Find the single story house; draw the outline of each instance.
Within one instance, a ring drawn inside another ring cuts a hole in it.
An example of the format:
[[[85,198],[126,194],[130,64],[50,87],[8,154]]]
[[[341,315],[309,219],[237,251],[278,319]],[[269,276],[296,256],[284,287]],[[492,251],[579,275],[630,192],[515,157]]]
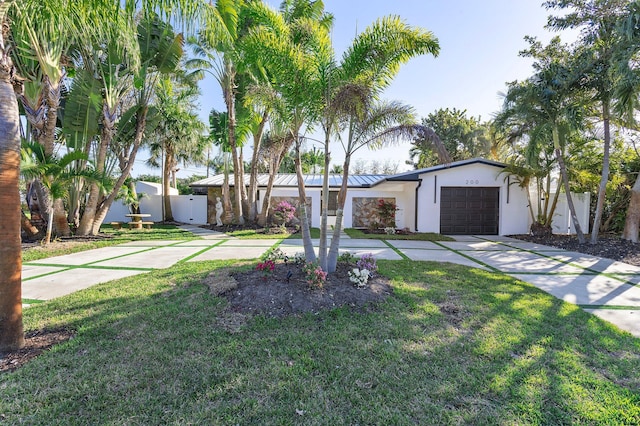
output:
[[[375,210],[378,200],[383,199],[395,202],[398,208],[396,215],[397,227],[419,232],[432,232],[450,235],[503,235],[528,233],[531,221],[526,193],[515,181],[514,177],[504,173],[505,164],[481,158],[477,158],[391,175],[349,175],[347,199],[344,210],[343,227],[365,228],[378,219]],[[312,174],[304,176],[312,227],[320,226],[321,208],[322,175]],[[217,175],[191,184],[195,193],[206,194],[208,198],[208,223],[215,223],[215,199],[222,194],[223,175]],[[272,206],[285,199],[296,204],[298,195],[297,180],[295,174],[279,174],[275,180],[272,193]],[[330,175],[328,215],[335,220],[335,209],[338,192],[342,182],[342,175]],[[258,176],[258,197],[260,201],[264,196],[268,174]],[[586,208],[586,220],[580,217],[581,223],[588,223],[588,208]],[[231,174],[229,186],[233,187],[233,178]],[[248,175],[244,181],[248,186]]]

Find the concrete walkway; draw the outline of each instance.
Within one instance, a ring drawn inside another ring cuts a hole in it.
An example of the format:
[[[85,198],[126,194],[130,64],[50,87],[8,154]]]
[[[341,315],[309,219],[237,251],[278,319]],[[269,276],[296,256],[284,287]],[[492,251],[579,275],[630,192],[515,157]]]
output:
[[[456,238],[455,242],[430,242],[397,240],[383,241],[379,240],[341,239],[341,252],[349,252],[357,256],[371,252],[378,259],[398,260],[403,259],[451,262],[503,273],[530,283],[559,298],[576,304],[640,338],[640,268],[619,262],[534,244],[505,237],[466,236]],[[256,259],[268,249],[276,246],[289,255],[302,251],[302,240],[239,240],[218,232],[196,227],[183,226],[203,238],[198,240],[159,240],[140,241],[24,263],[22,292],[25,303],[56,298],[99,283],[169,267],[178,263],[226,259]],[[313,240],[316,247],[319,241]]]

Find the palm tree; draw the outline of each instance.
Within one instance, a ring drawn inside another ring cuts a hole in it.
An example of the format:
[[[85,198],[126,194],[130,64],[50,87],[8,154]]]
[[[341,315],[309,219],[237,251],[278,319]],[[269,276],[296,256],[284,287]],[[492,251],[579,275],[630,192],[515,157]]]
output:
[[[22,151],[21,174],[27,179],[38,179],[44,186],[50,195],[48,208],[49,216],[52,217],[53,207],[55,201],[64,198],[68,193],[70,185],[73,181],[79,178],[89,181],[96,180],[96,175],[89,169],[81,170],[72,167],[72,164],[77,161],[87,161],[87,155],[80,151],[69,151],[63,156],[59,158],[54,155],[47,154],[44,147],[41,144],[25,141],[22,145]],[[52,221],[49,220],[44,243],[45,245],[50,243],[52,228]]]
[[[374,147],[397,140],[398,137],[414,135],[416,131],[422,131],[435,141],[436,148],[442,147],[436,135],[428,129],[410,124],[410,108],[399,103],[376,102],[382,92],[392,81],[402,64],[418,55],[429,54],[436,56],[439,52],[438,40],[430,32],[409,26],[398,17],[388,16],[380,19],[360,33],[344,54],[339,64],[333,66],[331,61],[324,62],[321,92],[324,94],[323,127],[325,134],[325,152],[328,156],[328,143],[339,124],[347,131],[346,143],[342,143],[345,151],[342,188],[339,193],[335,227],[328,256],[326,250],[326,233],[321,230],[320,253],[321,266],[332,273],[336,268],[343,212],[346,196],[350,160],[352,154],[363,146]],[[325,162],[324,188],[326,193],[323,214],[322,224],[326,229],[329,157]]]
[[[535,122],[539,123],[551,138],[574,228],[579,242],[584,243],[585,237],[577,217],[571,194],[567,170],[564,158],[564,152],[567,136],[585,126],[583,119],[586,104],[579,91],[572,88],[572,70],[567,65],[568,52],[560,42],[560,38],[554,38],[548,46],[542,48],[541,44],[533,39],[529,39],[531,45],[530,49],[526,54],[535,58],[534,68],[537,72],[527,83],[511,86],[510,90],[505,99],[506,108],[518,108],[535,117]]]
[[[21,275],[22,267],[20,227],[20,207],[19,184],[20,150],[19,111],[14,86],[20,84],[15,78],[15,70],[10,55],[11,46],[5,30],[0,35],[0,213],[3,223],[0,229],[0,292],[0,352],[16,350],[24,346],[24,337],[22,317]],[[0,4],[0,22],[5,29],[10,23],[6,14],[15,2],[2,0]]]
[[[623,18],[619,24],[618,29],[624,41],[628,42],[628,49],[622,51],[616,65],[617,71],[620,76],[616,89],[616,97],[618,101],[616,107],[619,113],[623,117],[630,127],[638,128],[635,115],[640,108],[640,73],[637,67],[637,59],[640,36],[640,3],[636,1],[629,4],[627,16]],[[636,180],[631,190],[631,196],[628,207],[623,232],[621,238],[634,242],[638,242],[640,227],[640,175]]]
[[[164,221],[174,221],[172,211],[169,192],[171,177],[177,167],[179,159],[187,163],[192,161],[197,162],[201,160],[205,140],[202,135],[205,126],[194,112],[195,108],[194,102],[198,92],[197,86],[187,83],[186,87],[182,87],[177,83],[168,78],[164,78],[160,82],[155,105],[159,117],[158,124],[148,137],[151,142],[151,156],[147,163],[154,166],[160,166],[158,159],[164,154],[163,169],[163,185]]]
[[[597,244],[603,213],[607,184],[609,180],[611,135],[610,128],[613,113],[612,104],[614,100],[616,80],[615,65],[619,52],[627,47],[617,29],[618,22],[628,16],[628,0],[550,0],[543,3],[546,8],[569,9],[570,12],[560,17],[550,17],[548,26],[554,29],[581,28],[581,36],[573,80],[575,85],[588,91],[600,107],[600,118],[603,124],[603,151],[602,170],[590,243]]]

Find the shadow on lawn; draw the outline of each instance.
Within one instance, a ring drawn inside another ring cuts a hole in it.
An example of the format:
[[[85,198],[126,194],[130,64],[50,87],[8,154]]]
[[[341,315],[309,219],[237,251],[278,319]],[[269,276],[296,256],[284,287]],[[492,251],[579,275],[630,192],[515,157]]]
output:
[[[529,285],[501,275],[457,265],[406,261],[379,261],[381,271],[393,280],[394,294],[375,309],[362,314],[345,307],[314,314],[277,318],[253,317],[236,333],[229,333],[216,321],[225,308],[225,300],[212,296],[201,281],[211,270],[231,264],[219,262],[184,263],[171,268],[109,283],[27,310],[28,327],[65,326],[77,331],[77,336],[13,373],[0,375],[0,387],[6,397],[0,401],[0,411],[8,422],[55,423],[187,423],[300,423],[395,424],[500,423],[633,423],[640,420],[639,341],[614,329],[608,324]]]

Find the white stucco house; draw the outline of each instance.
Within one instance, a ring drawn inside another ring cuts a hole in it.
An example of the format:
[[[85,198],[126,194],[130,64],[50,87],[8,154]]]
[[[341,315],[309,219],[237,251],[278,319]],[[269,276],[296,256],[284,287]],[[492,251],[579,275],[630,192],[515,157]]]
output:
[[[347,197],[344,212],[343,227],[367,228],[374,214],[375,206],[379,199],[392,200],[397,204],[396,223],[397,227],[419,232],[432,232],[450,235],[504,235],[528,233],[531,223],[526,192],[515,183],[515,179],[504,172],[505,164],[478,158],[392,175],[357,175],[349,176]],[[321,207],[322,175],[305,175],[305,184],[312,226],[320,226]],[[195,191],[208,196],[209,223],[215,222],[215,197],[220,196],[224,175],[217,175],[191,184]],[[291,174],[279,174],[275,181],[272,194],[272,206],[283,198],[296,203],[298,195],[296,175]],[[329,215],[335,217],[336,197],[342,181],[342,175],[330,175]],[[259,176],[259,200],[263,198],[268,178],[267,174]],[[588,200],[582,216],[579,220],[583,223],[588,223]],[[229,183],[233,188],[233,176]],[[245,184],[249,184],[247,175]]]

